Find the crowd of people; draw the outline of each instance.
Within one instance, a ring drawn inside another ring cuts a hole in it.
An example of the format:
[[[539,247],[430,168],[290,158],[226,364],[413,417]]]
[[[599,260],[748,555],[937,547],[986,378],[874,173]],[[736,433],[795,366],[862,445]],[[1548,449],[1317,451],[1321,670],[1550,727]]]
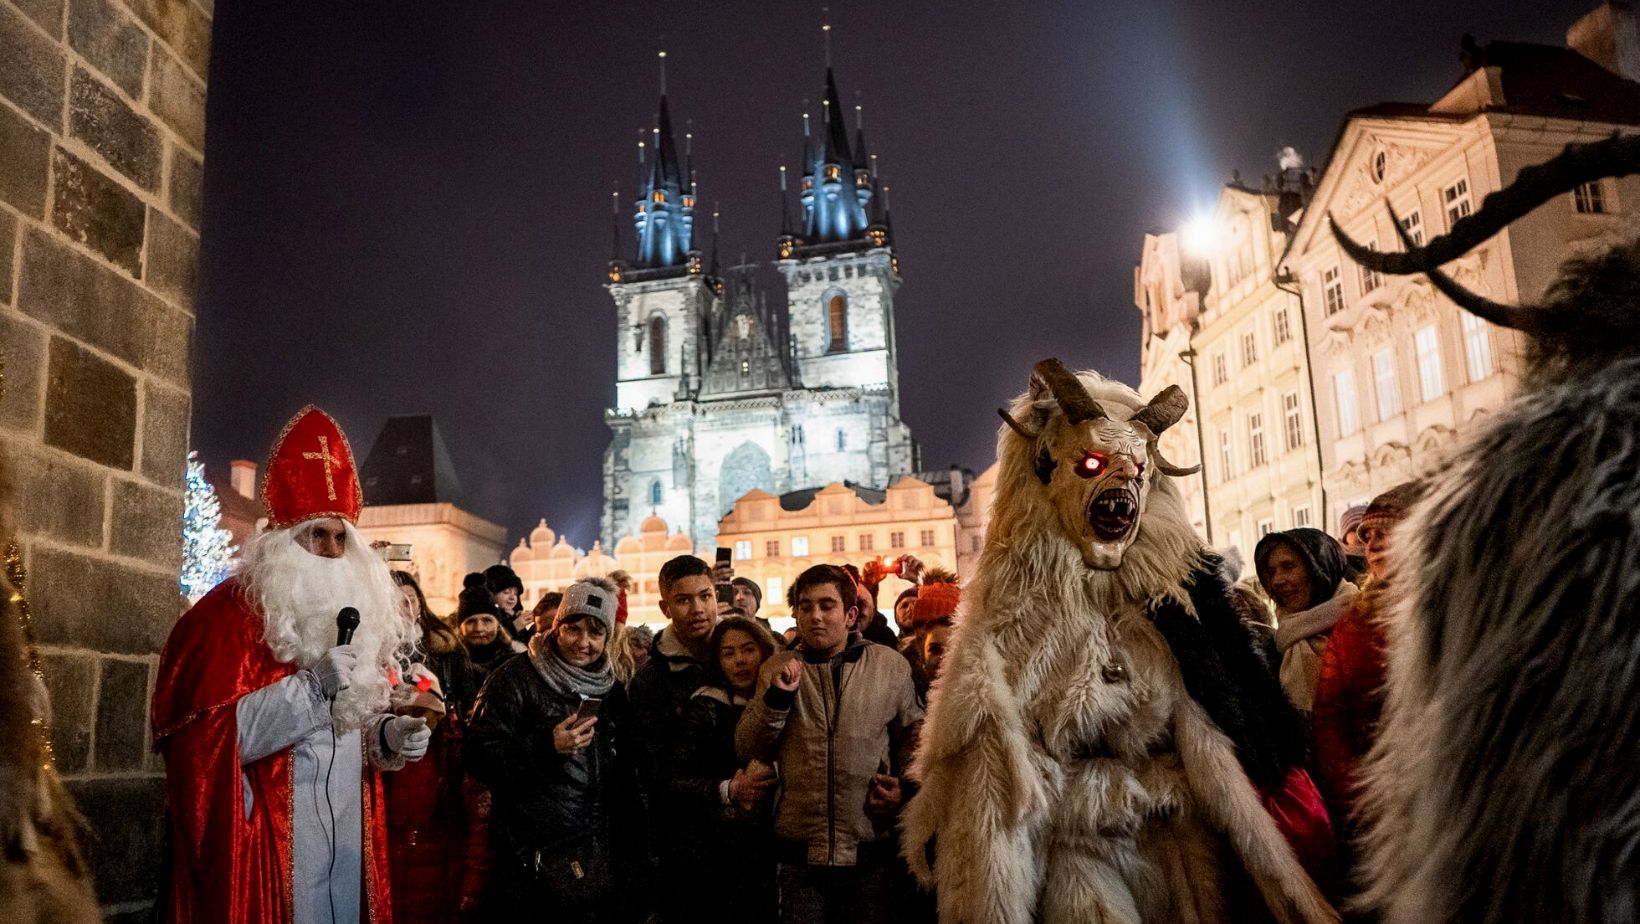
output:
[[[787,597],[796,625],[778,637],[763,617],[761,587],[687,554],[661,568],[661,631],[626,621],[627,574],[581,580],[524,609],[520,579],[503,564],[468,576],[457,610],[445,620],[429,612],[414,576],[396,570],[404,617],[423,627],[422,661],[439,682],[448,711],[423,762],[389,780],[387,806],[396,918],[408,922],[503,919],[551,907],[557,920],[811,922],[932,919],[932,904],[907,875],[894,834],[896,815],[915,786],[904,774],[962,597],[955,574],[923,567],[914,557],[812,567],[794,582]],[[1384,555],[1391,530],[1418,495],[1406,484],[1344,514],[1342,537],[1306,527],[1267,534],[1254,551],[1255,574],[1236,583],[1243,617],[1265,642],[1266,664],[1304,720],[1306,767],[1324,804],[1323,838],[1294,843],[1307,869],[1340,901],[1349,895],[1357,767],[1371,746],[1383,677],[1383,638],[1374,617],[1385,588]],[[912,581],[883,614],[876,593],[888,572]]]
[[[173,840],[170,902],[178,920],[264,920],[255,910],[293,903],[295,921],[349,921],[389,905],[399,924],[514,920],[546,913],[563,922],[725,921],[818,924],[934,920],[935,897],[918,887],[902,854],[899,815],[918,789],[910,773],[926,706],[938,697],[946,647],[964,614],[957,576],[908,557],[808,567],[785,594],[795,626],[777,637],[764,615],[762,588],[719,563],[681,554],[659,570],[659,632],[627,613],[628,574],[581,579],[526,606],[519,577],[500,563],[466,578],[454,614],[433,613],[413,573],[388,569],[343,514],[359,499],[331,498],[335,483],[285,476],[278,451],[269,471],[271,520],[240,573],[185,614],[166,646],[154,702],[155,737],[167,759]],[[1342,538],[1303,528],[1265,535],[1253,553],[1255,575],[1234,585],[1248,655],[1303,719],[1270,752],[1288,755],[1259,789],[1307,873],[1337,903],[1350,896],[1359,765],[1372,744],[1385,665],[1377,613],[1388,582],[1385,553],[1392,530],[1419,495],[1407,484],[1345,514]],[[315,410],[290,430],[335,434],[334,422]],[[890,573],[912,585],[890,602],[878,593]]]

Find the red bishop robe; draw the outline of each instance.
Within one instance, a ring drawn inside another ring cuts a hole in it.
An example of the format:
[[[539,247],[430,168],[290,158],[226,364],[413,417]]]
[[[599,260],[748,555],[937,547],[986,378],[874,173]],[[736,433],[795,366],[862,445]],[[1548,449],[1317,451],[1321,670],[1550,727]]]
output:
[[[161,653],[151,716],[156,748],[165,758],[172,857],[167,920],[176,924],[288,924],[293,918],[293,763],[290,747],[246,765],[239,760],[236,704],[240,698],[296,672],[294,665],[277,661],[263,639],[263,620],[247,601],[237,578],[215,587],[179,619]],[[370,924],[391,924],[385,815],[380,775],[365,762],[362,792],[364,897],[361,905]],[[247,780],[254,802],[247,819],[244,797]]]

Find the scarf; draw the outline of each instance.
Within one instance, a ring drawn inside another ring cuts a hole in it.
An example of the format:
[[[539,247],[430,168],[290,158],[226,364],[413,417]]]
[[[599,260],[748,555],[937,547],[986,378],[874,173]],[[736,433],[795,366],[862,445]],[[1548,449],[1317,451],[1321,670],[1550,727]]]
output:
[[[528,647],[528,658],[538,673],[553,692],[567,699],[574,700],[583,697],[602,697],[608,694],[615,682],[607,653],[587,668],[576,667],[565,661],[557,650],[552,635],[537,635],[532,638]]]

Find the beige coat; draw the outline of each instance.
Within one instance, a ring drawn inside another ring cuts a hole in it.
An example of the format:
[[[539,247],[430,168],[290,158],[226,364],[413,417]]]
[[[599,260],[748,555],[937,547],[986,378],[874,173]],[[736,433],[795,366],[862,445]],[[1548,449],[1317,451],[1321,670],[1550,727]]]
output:
[[[775,828],[780,839],[804,845],[811,865],[854,866],[858,844],[893,838],[893,820],[872,818],[864,809],[874,773],[903,774],[908,767],[923,713],[917,700],[908,661],[893,649],[857,638],[834,662],[806,663],[795,695],[771,687],[772,678],[799,652],[779,652],[763,664],[757,691],[736,728],[736,749],[741,760],[758,759],[777,764],[782,789],[776,809]]]

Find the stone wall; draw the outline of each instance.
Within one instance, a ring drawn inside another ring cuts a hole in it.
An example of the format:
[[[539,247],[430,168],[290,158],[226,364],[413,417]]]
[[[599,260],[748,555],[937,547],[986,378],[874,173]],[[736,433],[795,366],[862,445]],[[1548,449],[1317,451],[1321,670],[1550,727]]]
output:
[[[156,891],[163,806],[161,761],[152,752],[146,712],[158,651],[178,613],[184,466],[189,428],[195,286],[204,148],[204,106],[212,17],[212,0],[0,0],[0,353],[6,384],[0,404],[0,442],[20,480],[18,517],[38,640],[55,711],[52,729],[57,766],[95,832],[87,843],[100,898],[112,919],[142,919]]]

